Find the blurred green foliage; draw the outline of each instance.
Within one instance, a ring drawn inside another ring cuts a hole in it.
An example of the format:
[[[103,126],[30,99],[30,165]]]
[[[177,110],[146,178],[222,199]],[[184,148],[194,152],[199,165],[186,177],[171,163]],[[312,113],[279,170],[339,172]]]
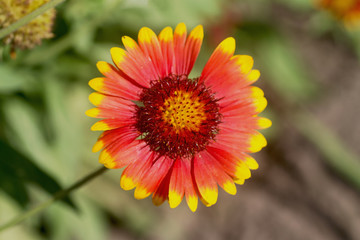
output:
[[[21,212],[23,206],[46,199],[44,192],[27,185],[31,182],[50,194],[74,182],[84,173],[97,166],[97,155],[91,152],[91,147],[99,133],[91,133],[89,129],[94,121],[86,117],[84,112],[91,107],[87,99],[91,91],[87,84],[90,79],[101,75],[94,65],[100,60],[111,62],[110,47],[121,46],[121,36],[128,35],[135,38],[140,27],[147,26],[157,31],[168,25],[175,27],[178,22],[185,22],[189,29],[199,24],[203,24],[206,30],[210,30],[213,25],[220,24],[226,17],[228,6],[236,6],[242,11],[240,24],[234,23],[230,24],[237,42],[237,53],[254,55],[255,65],[269,81],[264,83],[274,90],[291,104],[310,102],[318,93],[319,87],[297,52],[269,15],[269,5],[274,2],[278,5],[300,11],[312,18],[309,34],[331,33],[335,36],[341,35],[340,41],[344,41],[360,54],[360,33],[348,33],[324,13],[317,11],[311,1],[263,0],[259,1],[183,0],[166,1],[162,0],[69,0],[58,6],[56,22],[54,28],[55,38],[32,50],[17,52],[17,58],[11,60],[7,46],[1,46],[0,73],[0,147],[1,151],[0,188],[7,195],[0,195],[0,224]],[[118,185],[121,170],[113,170],[85,191],[81,191],[74,196],[75,202],[80,210],[80,215],[62,204],[58,204],[25,225],[33,228],[19,226],[4,234],[4,239],[105,239],[110,227],[109,219],[139,238],[156,225],[156,210],[149,201],[135,202],[130,193],[122,191]],[[209,39],[210,33],[205,32],[205,42],[194,71],[198,75],[215,46]],[[267,133],[273,137],[279,123],[274,116],[274,127]],[[41,234],[42,220],[50,230]],[[275,115],[270,109],[265,115]],[[19,204],[14,206],[13,201]],[[67,199],[67,203],[73,204]]]
[[[8,194],[23,207],[27,205],[29,201],[29,196],[25,184],[33,183],[37,185],[42,189],[50,194],[54,194],[62,189],[57,182],[50,176],[42,170],[32,162],[25,156],[21,154],[14,149],[5,142],[0,139],[0,151],[3,156],[0,161],[1,166],[0,173],[0,188]],[[70,206],[74,207],[73,203],[68,197],[64,199]]]

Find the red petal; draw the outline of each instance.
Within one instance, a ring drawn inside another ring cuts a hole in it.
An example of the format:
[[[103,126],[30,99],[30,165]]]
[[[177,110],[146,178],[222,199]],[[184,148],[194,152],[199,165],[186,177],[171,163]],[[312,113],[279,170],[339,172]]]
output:
[[[99,162],[110,168],[120,168],[125,166],[137,157],[137,153],[142,146],[139,142],[135,141],[137,135],[130,127],[124,127],[113,130],[110,130],[103,133],[94,147],[93,150],[97,151],[104,148],[99,157]]]
[[[181,202],[184,195],[185,188],[184,184],[186,173],[184,172],[186,169],[185,167],[182,159],[176,159],[174,163],[170,180],[169,191],[169,203],[171,208],[174,208],[178,206]]]
[[[120,182],[120,186],[125,190],[129,190],[132,189],[138,185],[139,181],[143,175],[151,166],[155,158],[155,155],[147,148],[143,148],[139,153],[136,159],[125,168],[122,174]]]
[[[152,167],[150,167],[144,171],[144,173],[139,180],[134,195],[136,199],[142,199],[147,197],[157,189],[162,181],[169,171],[174,162],[173,160],[166,157],[160,157],[156,159],[155,159],[151,166]]]
[[[207,151],[213,158],[217,160],[222,167],[227,173],[229,175],[233,178],[236,179],[242,178],[243,179],[248,179],[251,175],[250,171],[245,162],[248,156],[244,154],[240,153],[234,154],[228,151],[213,147],[209,147],[208,146]]]
[[[158,37],[160,42],[161,50],[163,55],[164,63],[165,76],[171,75],[171,71],[174,60],[174,45],[173,32],[172,28],[168,27],[165,27],[161,32]]]
[[[152,197],[152,199],[153,203],[157,206],[161,205],[164,201],[168,199],[169,191],[169,187],[171,174],[171,170],[170,169],[167,175],[166,175],[162,181],[159,186],[154,193]]]
[[[185,70],[184,63],[185,56],[184,52],[185,44],[187,33],[186,27],[184,23],[179,23],[175,29],[174,36],[174,50],[175,60],[174,64],[172,68],[172,73],[179,75],[184,74],[184,68]]]
[[[196,156],[194,156],[193,161],[193,168],[194,176],[198,190],[200,194],[202,199],[205,200],[205,204],[206,206],[210,206],[216,203],[218,195],[218,190],[216,182],[206,164],[206,160],[200,155]]]
[[[140,29],[138,37],[138,41],[141,49],[144,54],[145,58],[150,59],[151,63],[150,63],[153,67],[155,71],[157,77],[150,80],[154,80],[159,79],[166,77],[166,65],[164,62],[163,56],[160,45],[159,41],[156,35],[150,28],[144,27]]]
[[[206,151],[201,151],[203,152],[199,153],[206,162],[206,164],[209,170],[216,181],[227,193],[234,195],[236,194],[236,188],[234,183],[232,179],[225,171],[222,165],[211,155]]]
[[[90,86],[97,91],[111,95],[129,99],[134,99],[134,100],[138,99],[138,94],[140,85],[135,84],[124,77],[122,73],[109,63],[100,60],[97,64],[99,71],[107,78],[98,78],[92,79],[89,83]]]

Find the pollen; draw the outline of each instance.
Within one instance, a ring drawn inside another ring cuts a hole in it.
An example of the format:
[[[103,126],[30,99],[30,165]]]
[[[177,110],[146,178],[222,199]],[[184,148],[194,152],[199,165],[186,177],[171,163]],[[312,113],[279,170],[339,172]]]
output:
[[[24,49],[29,49],[41,44],[42,39],[48,39],[53,37],[52,28],[54,20],[56,14],[55,9],[51,9],[46,12],[15,31],[4,38],[4,43],[10,45],[13,51],[15,48]],[[5,28],[17,21],[26,15],[30,13],[49,1],[49,0],[4,0],[0,0],[0,29]]]
[[[174,127],[176,133],[180,133],[184,129],[189,131],[193,131],[198,132],[203,121],[206,120],[206,115],[204,111],[204,105],[198,97],[191,94],[185,91],[175,91],[173,95],[164,101],[164,106],[160,109],[164,112],[162,117],[165,122],[168,123]]]

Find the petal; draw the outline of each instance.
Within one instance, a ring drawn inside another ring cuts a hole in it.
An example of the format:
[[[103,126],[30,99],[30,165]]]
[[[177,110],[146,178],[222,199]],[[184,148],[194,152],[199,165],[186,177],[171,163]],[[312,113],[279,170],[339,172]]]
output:
[[[140,29],[138,36],[138,41],[141,49],[144,54],[145,58],[150,59],[152,65],[154,69],[156,74],[156,78],[150,80],[161,79],[167,76],[166,73],[166,66],[164,63],[164,61],[159,41],[156,35],[150,28],[144,27]]]
[[[217,93],[217,98],[230,97],[238,97],[238,91],[254,82],[259,78],[260,74],[258,70],[252,70],[253,64],[253,57],[246,55],[238,55],[232,56],[233,51],[235,48],[235,42],[229,41],[224,40],[225,43],[221,43],[212,55],[218,59],[213,59],[211,57],[206,65],[200,78],[200,80],[205,82],[207,85],[211,86],[213,90]],[[223,44],[225,47],[219,47]],[[229,49],[227,52],[223,49]]]
[[[234,179],[247,179],[251,177],[251,173],[247,164],[247,161],[250,161],[249,164],[254,168],[256,167],[254,162],[252,162],[251,157],[243,153],[237,153],[236,155],[226,150],[224,150],[220,148],[213,147],[209,147],[208,146],[207,151],[213,158],[219,162],[219,163],[229,176],[230,176]],[[226,184],[226,181],[224,181],[224,184]]]
[[[180,203],[184,195],[186,196],[186,201],[191,211],[194,212],[196,211],[198,203],[198,194],[196,188],[194,177],[191,171],[191,159],[177,159],[168,174],[164,179],[156,191],[153,196],[153,201],[155,205],[159,205],[163,203],[167,199],[169,200],[169,204],[171,208],[177,207]]]
[[[253,66],[254,62],[253,58],[251,56],[245,55],[237,55],[233,57],[236,59],[236,63],[239,67],[240,68],[240,72],[245,75],[249,74]]]
[[[86,110],[86,114],[91,117],[100,118],[119,119],[117,120],[124,123],[129,123],[134,122],[133,118],[134,114],[135,104],[128,100],[122,98],[106,95],[96,92],[90,94],[89,97],[90,102],[98,107],[91,109],[87,111]],[[116,123],[113,120],[112,123]]]
[[[206,64],[204,68],[200,77],[200,81],[204,82],[207,86],[211,86],[215,85],[217,81],[217,77],[221,76],[222,71],[233,55],[235,50],[235,39],[231,37],[222,41],[215,50]]]
[[[202,25],[199,25],[193,29],[190,33],[185,45],[184,53],[184,57],[183,62],[184,60],[183,69],[177,74],[182,74],[189,75],[199,54],[203,39],[204,36],[203,29]]]
[[[184,69],[185,69],[184,65],[185,61],[184,62],[185,56],[184,52],[187,33],[187,31],[186,27],[184,23],[179,23],[175,29],[174,34],[174,53],[175,59],[174,64],[172,68],[172,73],[179,75],[184,74]]]
[[[104,131],[116,129],[121,127],[128,126],[132,124],[134,124],[134,120],[130,118],[121,119],[117,118],[113,118],[115,119],[105,119],[97,122],[91,126],[91,130],[94,131]]]
[[[255,133],[253,133],[248,141],[248,147],[247,151],[252,153],[257,152],[259,152],[262,148],[266,146],[267,144],[266,138],[260,133],[256,131],[253,132]]]
[[[135,141],[137,135],[131,128],[127,127],[123,127],[115,130],[111,130],[105,133],[100,137],[98,141],[94,146],[93,151],[97,151],[104,147],[99,157],[99,162],[103,164],[109,168],[121,168],[127,165],[134,159],[135,159],[139,150],[143,146],[137,141]]]
[[[125,110],[130,111],[134,108],[135,104],[132,102],[128,100],[121,98],[108,95],[106,95],[96,92],[94,92],[89,95],[89,101],[94,105],[98,107],[105,108],[111,108],[118,109],[116,108],[127,109]]]
[[[168,199],[169,192],[169,188],[171,173],[171,171],[169,171],[162,181],[159,186],[154,193],[152,197],[152,201],[154,205],[158,206],[162,204],[164,201]]]
[[[149,149],[145,148],[143,148],[139,153],[138,157],[125,168],[122,174],[120,181],[120,186],[125,190],[130,190],[136,187],[137,186],[140,179],[145,172],[150,168],[153,161],[155,157],[153,153],[151,153]]]
[[[215,179],[219,186],[223,188],[226,192],[232,195],[235,195],[237,191],[236,187],[231,177],[226,173],[224,169],[218,161],[206,151],[201,151],[203,152],[199,153],[206,162],[206,165],[211,173],[212,173],[213,178]]]
[[[140,87],[135,85],[123,77],[117,69],[110,64],[103,61],[97,63],[98,70],[107,78],[95,78],[89,81],[89,85],[95,90],[105,94],[121,97],[123,98],[137,100],[138,98],[138,92],[140,91]]]
[[[257,152],[267,145],[267,141],[263,135],[257,131],[253,130],[237,130],[232,128],[228,128],[222,127],[221,133],[217,135],[217,141],[212,144],[213,146],[222,147],[234,152],[248,152],[252,153]]]
[[[271,127],[272,123],[271,120],[263,117],[258,117],[257,119],[256,117],[257,123],[257,128],[255,129],[265,129]]]
[[[149,83],[151,79],[155,79],[156,75],[152,67],[150,60],[146,59],[143,53],[138,46],[135,41],[130,38],[126,36],[122,38],[125,47],[126,47],[125,43],[130,41],[129,38],[134,42],[135,47],[131,48],[127,48],[128,52],[121,48],[114,47],[110,50],[113,61],[117,67],[122,71],[127,78],[132,80],[132,83],[138,86],[143,87],[149,87]]]
[[[245,129],[238,130],[230,127],[228,128],[222,125],[219,133],[216,137],[216,142],[213,142],[212,145],[221,148],[228,149],[229,151],[240,152],[246,152],[249,147],[248,143],[252,136],[253,130],[243,130]]]
[[[204,202],[203,202],[206,206],[210,206],[216,203],[218,195],[218,190],[216,182],[206,164],[206,162],[202,157],[201,155],[197,155],[199,156],[194,156],[193,161],[193,166],[194,176],[196,183],[198,189],[202,199],[206,201]]]
[[[165,76],[171,75],[171,71],[174,60],[174,46],[173,31],[171,27],[165,27],[160,33],[158,37],[160,42],[161,50],[163,55]]]
[[[142,199],[147,197],[151,194],[157,189],[164,178],[168,173],[174,161],[173,160],[166,157],[159,157],[153,161],[151,167],[145,170],[143,175],[141,177],[135,190],[134,195],[136,199]]]
[[[187,205],[192,212],[195,212],[197,208],[198,204],[198,193],[196,188],[196,184],[193,172],[192,173],[192,168],[193,160],[188,159],[184,159],[182,162],[182,167],[184,175],[183,181]]]
[[[175,160],[170,179],[169,192],[169,204],[171,208],[174,208],[178,206],[181,202],[185,192],[184,179],[186,175],[185,170],[183,166],[183,161],[182,159],[179,159]]]
[[[244,88],[235,95],[219,101],[221,107],[221,111],[224,116],[224,118],[228,117],[241,116],[251,116],[256,115],[260,113],[265,109],[267,105],[267,101],[262,90],[257,87],[252,86]]]
[[[124,121],[131,121],[130,117],[132,116],[130,113],[130,111],[126,111],[128,110],[123,108],[116,109],[106,108],[102,108],[98,107],[100,108],[93,108],[86,111],[86,115],[90,117],[99,118],[116,118],[120,119]]]
[[[258,169],[259,166],[256,160],[250,156],[246,154],[243,155],[245,155],[243,160],[248,167],[249,169],[254,170]]]

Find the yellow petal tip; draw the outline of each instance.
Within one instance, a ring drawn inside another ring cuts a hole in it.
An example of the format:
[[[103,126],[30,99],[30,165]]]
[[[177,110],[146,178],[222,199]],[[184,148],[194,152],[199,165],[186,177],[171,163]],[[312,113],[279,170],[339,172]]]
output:
[[[260,98],[264,96],[264,92],[258,87],[252,86],[251,89],[251,96],[255,98]]]
[[[98,106],[100,105],[103,100],[105,96],[104,95],[97,92],[93,92],[95,93],[91,93],[89,96],[89,100],[93,105]]]
[[[251,56],[247,55],[241,55],[237,56],[237,63],[240,67],[241,72],[242,74],[246,74],[250,73],[251,70],[253,66],[254,62],[253,58]]]
[[[160,32],[159,36],[159,40],[161,41],[168,42],[173,40],[173,31],[171,27],[167,27],[165,28]]]
[[[267,102],[266,98],[262,97],[260,98],[259,98],[254,101],[255,111],[255,112],[259,113],[263,111],[266,107],[267,106]]]
[[[249,156],[245,157],[244,161],[246,165],[247,165],[249,169],[254,170],[258,169],[259,166],[256,160],[253,158]]]
[[[271,120],[270,120],[266,118],[259,118],[258,121],[258,125],[260,129],[265,129],[271,127],[272,123]]]
[[[212,189],[206,188],[201,191],[200,191],[203,198],[208,204],[208,205],[205,206],[210,206],[215,204],[217,201],[218,196],[218,192],[217,189]]]
[[[230,37],[228,38],[227,38],[220,43],[219,47],[222,51],[223,52],[226,54],[233,55],[235,50],[235,39],[231,37]]]
[[[121,178],[120,183],[121,188],[125,190],[130,190],[136,187],[136,185],[133,180],[129,177],[125,175],[124,174]]]
[[[189,209],[193,212],[195,212],[197,209],[198,204],[198,200],[197,196],[191,196],[186,199]]]
[[[109,125],[102,121],[98,121],[100,122],[96,122],[93,126],[92,124],[91,130],[94,131],[104,131],[113,129],[109,126]]]
[[[97,108],[94,108],[87,110],[85,113],[87,116],[97,118],[100,112],[101,111]]]
[[[264,136],[260,133],[256,133],[250,137],[249,145],[249,149],[247,149],[251,152],[257,152],[261,150],[261,149],[267,145],[267,142]]]
[[[99,163],[109,166],[115,161],[112,160],[114,160],[109,152],[105,149],[100,153],[99,159]]]
[[[92,152],[97,152],[101,150],[104,146],[104,145],[103,141],[99,140],[94,144],[94,145],[92,149]]]
[[[97,65],[96,63],[98,69],[101,73],[105,75],[107,73],[111,71],[110,64],[104,61],[99,61],[98,63],[97,61]]]
[[[251,70],[249,74],[247,76],[248,81],[251,83],[255,82],[256,81],[260,78],[260,74],[261,75],[259,70],[255,69],[254,69],[252,70]]]
[[[95,79],[91,79],[89,82],[89,86],[93,89],[97,91],[101,91],[103,89],[104,83],[104,79],[102,78],[93,78]]]
[[[222,185],[224,186],[222,186],[224,190],[228,193],[232,195],[235,195],[237,191],[236,187],[233,181],[227,181],[227,182]]]
[[[236,167],[236,171],[235,175],[237,179],[249,179],[251,177],[251,173],[248,166],[241,160],[240,161]]]
[[[190,34],[189,37],[196,39],[203,39],[204,36],[203,27],[202,25],[199,25],[193,29]]]
[[[245,179],[243,178],[237,178],[239,179],[234,179],[234,181],[236,184],[243,185],[245,181]]]
[[[138,41],[144,43],[151,43],[153,38],[155,37],[156,39],[156,36],[154,32],[149,28],[148,27],[144,27],[140,29],[138,37]]]
[[[124,61],[126,55],[126,51],[123,49],[118,47],[114,47],[110,49],[111,56],[114,63],[118,66]]]
[[[176,192],[172,191],[170,191],[169,194],[169,202],[170,208],[175,208],[180,204],[182,200],[182,196]]]
[[[175,34],[181,36],[184,34],[186,34],[186,25],[184,23],[180,23],[176,26],[175,30]]]
[[[123,45],[128,49],[132,49],[136,47],[137,45],[136,41],[130,37],[126,36],[123,36],[122,39]]]
[[[148,191],[145,187],[141,186],[137,186],[135,190],[134,195],[135,199],[143,199],[147,197],[152,193]]]

